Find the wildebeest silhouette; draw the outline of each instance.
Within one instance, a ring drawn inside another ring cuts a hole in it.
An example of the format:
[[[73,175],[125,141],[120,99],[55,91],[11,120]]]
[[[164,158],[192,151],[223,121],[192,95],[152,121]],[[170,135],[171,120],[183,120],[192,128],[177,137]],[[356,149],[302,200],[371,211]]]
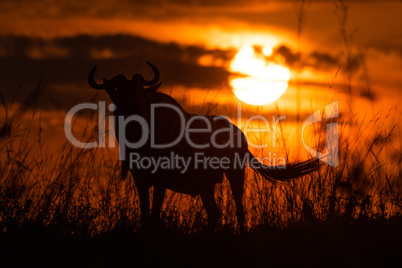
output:
[[[115,119],[115,132],[119,142],[120,150],[124,152],[122,163],[122,174],[124,178],[129,170],[134,178],[139,196],[142,224],[146,224],[152,218],[159,219],[166,189],[195,196],[199,195],[206,210],[208,219],[208,227],[214,229],[221,216],[214,195],[215,184],[222,182],[224,173],[230,184],[235,203],[237,218],[241,231],[244,227],[245,217],[242,201],[246,166],[239,163],[245,159],[253,163],[252,168],[258,172],[264,178],[274,182],[282,182],[308,174],[318,169],[320,162],[316,159],[312,159],[302,162],[287,164],[285,168],[271,168],[260,163],[249,151],[247,139],[240,129],[223,117],[196,115],[185,112],[178,102],[170,96],[157,91],[160,85],[158,68],[148,62],[154,73],[154,79],[146,80],[141,74],[134,74],[130,81],[123,75],[118,75],[109,80],[105,78],[101,84],[95,82],[94,76],[97,65],[90,71],[88,79],[89,84],[92,88],[106,91],[116,106],[114,113]],[[150,166],[146,168],[136,165],[130,166],[130,157],[133,153],[141,158],[168,159],[173,160],[173,155],[189,161],[189,165],[187,169],[179,165],[156,169]],[[151,130],[154,134],[154,144],[167,144],[176,140],[183,132],[183,125],[189,126],[193,129],[200,129],[204,132],[190,132],[185,135],[175,144],[166,148],[155,148],[151,140],[147,138],[144,144],[138,148],[129,148],[124,141],[118,139],[124,137],[131,142],[138,141]],[[147,122],[148,131],[144,131],[143,127],[134,121],[122,127],[121,122],[117,117],[124,119],[131,116],[139,116]],[[226,166],[208,163],[209,159],[225,160]],[[153,204],[150,212],[149,189],[154,185]],[[159,105],[152,116],[151,111],[152,105]]]

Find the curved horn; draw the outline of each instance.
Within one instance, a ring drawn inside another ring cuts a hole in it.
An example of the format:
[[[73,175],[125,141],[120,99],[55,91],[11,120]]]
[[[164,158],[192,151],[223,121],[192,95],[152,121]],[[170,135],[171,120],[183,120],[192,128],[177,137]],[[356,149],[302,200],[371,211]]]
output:
[[[148,92],[149,90],[155,93],[156,91],[157,93],[158,88],[161,86],[162,82],[162,81],[157,84],[149,87],[147,88]]]
[[[103,84],[99,84],[95,82],[94,77],[95,72],[97,68],[97,65],[95,65],[90,72],[88,76],[88,82],[91,87],[98,90],[105,89],[105,85]]]
[[[144,79],[143,81],[143,85],[146,86],[151,86],[156,84],[159,80],[159,71],[154,65],[149,62],[146,62],[152,69],[154,72],[154,77],[151,81],[150,79],[149,81]]]

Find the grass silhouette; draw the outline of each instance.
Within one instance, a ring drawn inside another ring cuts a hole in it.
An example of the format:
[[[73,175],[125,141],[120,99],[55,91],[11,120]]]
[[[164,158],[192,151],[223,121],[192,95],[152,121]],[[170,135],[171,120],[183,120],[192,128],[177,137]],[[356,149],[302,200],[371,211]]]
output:
[[[0,139],[0,236],[2,257],[5,264],[27,264],[59,266],[62,260],[68,267],[75,264],[108,266],[132,261],[152,265],[183,265],[190,262],[195,266],[216,265],[286,264],[291,265],[304,264],[315,265],[329,260],[334,266],[366,263],[370,265],[394,261],[400,249],[401,229],[401,161],[388,161],[385,154],[392,131],[385,133],[382,126],[388,115],[377,115],[369,120],[353,117],[358,139],[350,130],[350,120],[343,120],[339,125],[340,164],[336,169],[328,166],[303,178],[284,184],[275,185],[262,179],[250,171],[246,178],[244,203],[249,233],[239,235],[234,206],[229,185],[226,179],[216,188],[215,196],[223,215],[216,234],[206,232],[206,215],[199,198],[193,198],[169,191],[166,195],[162,213],[162,226],[153,230],[142,230],[139,225],[139,207],[135,186],[131,177],[121,181],[116,149],[79,149],[67,143],[55,154],[49,154],[42,138],[41,120],[36,108],[39,94],[34,95],[38,97],[32,100],[32,109],[23,112],[13,100],[8,104],[2,97],[3,114]],[[87,123],[80,140],[92,140],[97,138],[97,119],[94,114],[82,115]],[[314,130],[311,142],[319,147],[325,140],[325,123]],[[281,128],[277,138],[282,150],[290,159],[287,138],[286,127]],[[28,120],[18,122],[21,113],[29,113]],[[21,253],[28,259],[19,259]],[[287,254],[292,254],[294,258],[288,259]],[[268,153],[261,150],[261,155]]]

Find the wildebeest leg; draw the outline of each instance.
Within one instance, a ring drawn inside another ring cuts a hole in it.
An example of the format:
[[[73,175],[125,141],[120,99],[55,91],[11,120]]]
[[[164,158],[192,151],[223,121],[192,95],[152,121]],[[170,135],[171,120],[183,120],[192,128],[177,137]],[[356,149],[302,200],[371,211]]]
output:
[[[154,186],[153,201],[151,215],[152,215],[152,219],[155,223],[156,222],[160,219],[160,215],[161,209],[164,199],[166,188],[165,188],[161,186]]]
[[[207,214],[208,220],[208,228],[211,232],[212,231],[214,230],[217,224],[220,219],[221,215],[214,196],[215,184],[207,184],[203,190],[200,194],[202,202]]]
[[[149,208],[150,208],[149,195],[149,189],[147,186],[135,183],[137,184],[137,189],[139,197],[140,205],[141,219],[141,223],[142,227],[144,227],[148,224],[149,220],[150,213]]]
[[[225,173],[230,183],[231,188],[235,203],[236,207],[236,212],[238,223],[240,228],[240,232],[244,232],[245,222],[245,217],[243,205],[242,201],[243,201],[244,184],[245,174],[245,170],[243,169],[235,169],[237,170],[232,170]]]

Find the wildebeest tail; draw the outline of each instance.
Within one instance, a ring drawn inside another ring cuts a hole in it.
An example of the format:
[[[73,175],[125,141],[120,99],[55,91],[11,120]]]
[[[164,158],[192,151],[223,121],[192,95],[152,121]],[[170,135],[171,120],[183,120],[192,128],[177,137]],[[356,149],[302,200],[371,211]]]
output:
[[[249,156],[249,165],[264,178],[269,180],[272,182],[283,182],[294,179],[298,178],[311,173],[318,170],[323,164],[319,159],[314,158],[304,161],[291,163],[284,166],[276,167],[278,166],[267,166],[258,161],[252,154],[249,150],[248,152]]]

